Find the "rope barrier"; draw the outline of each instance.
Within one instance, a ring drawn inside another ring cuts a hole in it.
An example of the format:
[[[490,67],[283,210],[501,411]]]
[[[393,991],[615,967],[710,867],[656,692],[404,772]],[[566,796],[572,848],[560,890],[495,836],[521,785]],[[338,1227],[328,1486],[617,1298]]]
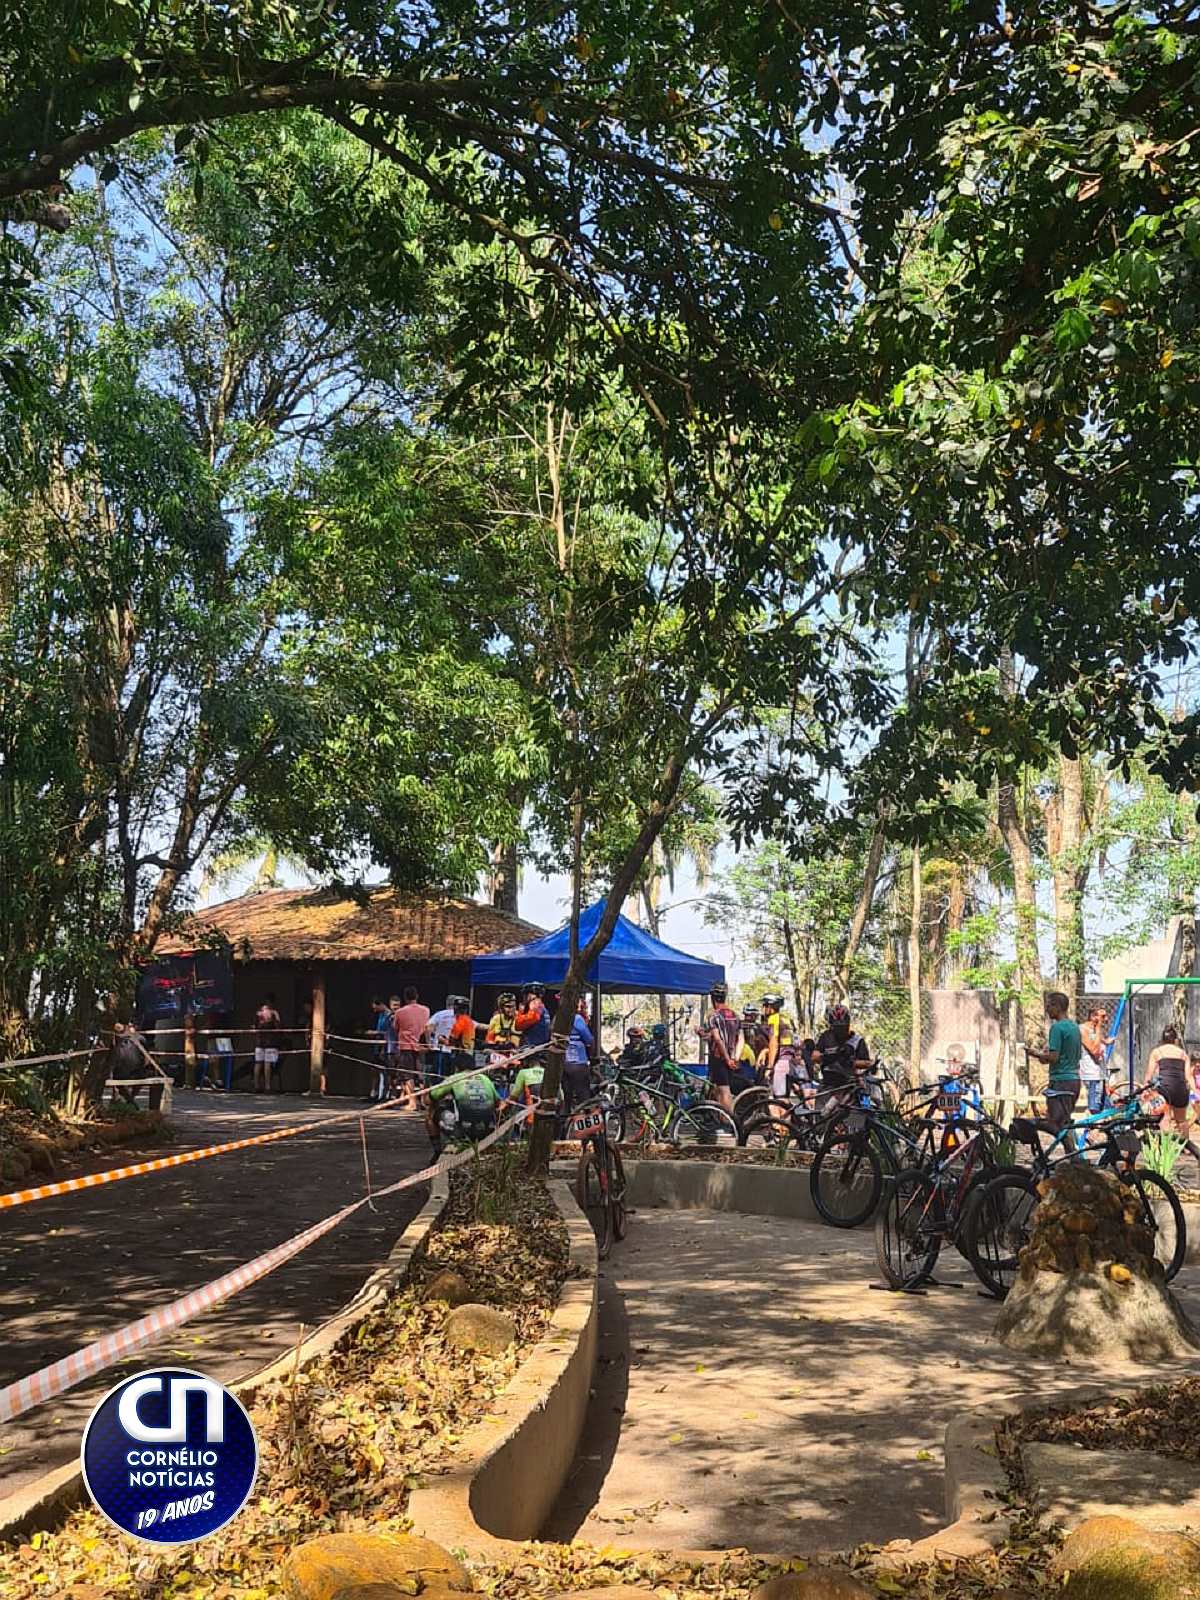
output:
[[[0,1062],[0,1069],[21,1065],[27,1066],[60,1062],[80,1057],[93,1055],[100,1046],[39,1056],[11,1058]]]
[[[400,1097],[393,1097],[363,1111],[356,1110],[339,1113],[311,1122],[217,1145],[142,1162],[100,1173],[62,1180],[29,1189],[0,1194],[0,1210],[9,1208],[191,1163],[236,1150],[248,1148],[311,1132],[341,1122],[398,1107]],[[481,1068],[472,1068],[438,1081],[447,1087],[483,1072],[504,1070],[515,1057],[509,1057]],[[118,1086],[160,1086],[162,1079],[110,1080]],[[429,1096],[430,1087],[415,1090],[414,1099]]]
[[[217,1279],[111,1333],[0,1390],[0,1423],[8,1422],[87,1380],[160,1336],[264,1278],[330,1232],[373,1199],[377,1200],[428,1181],[470,1160],[499,1139],[521,1119],[514,1117],[501,1124],[471,1149],[447,1157],[376,1192],[373,1197],[364,1196],[319,1223]]]
[[[141,1162],[99,1173],[61,1180],[32,1188],[0,1194],[0,1211],[25,1204],[203,1160],[232,1151],[253,1147],[312,1132],[330,1125],[393,1107],[396,1101],[385,1101],[365,1112],[351,1111],[336,1114],[316,1121],[279,1129],[237,1140]],[[114,1081],[158,1086],[158,1079]]]

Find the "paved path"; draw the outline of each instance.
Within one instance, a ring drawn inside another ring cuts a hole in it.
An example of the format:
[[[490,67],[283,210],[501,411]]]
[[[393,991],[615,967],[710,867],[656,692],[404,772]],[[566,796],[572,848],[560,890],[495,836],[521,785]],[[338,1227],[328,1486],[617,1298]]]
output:
[[[0,1387],[275,1246],[362,1194],[365,1181],[358,1119],[294,1138],[0,1213]],[[302,1325],[310,1330],[350,1299],[427,1197],[420,1185],[354,1215],[346,1223],[270,1276],[169,1336],[153,1353],[227,1380],[249,1374],[296,1343]],[[103,1169],[145,1157],[220,1142],[353,1108],[353,1102],[335,1099],[317,1106],[303,1097],[184,1093],[175,1094],[175,1143],[82,1162],[63,1174]],[[77,1455],[83,1425],[97,1399],[123,1373],[152,1363],[151,1351],[142,1350],[120,1367],[0,1429],[0,1496],[10,1494],[35,1477]],[[389,1111],[366,1119],[372,1184],[381,1187],[429,1163],[429,1145],[421,1119]]]
[[[871,1291],[877,1277],[871,1231],[840,1232],[815,1224],[716,1213],[644,1210],[631,1217],[629,1234],[602,1269],[600,1365],[579,1458],[542,1536],[621,1546],[705,1549],[745,1546],[757,1551],[801,1554],[926,1535],[944,1524],[942,1440],[951,1415],[1009,1390],[1044,1393],[1090,1381],[1096,1372],[1031,1362],[988,1342],[996,1304],[978,1294],[975,1281],[957,1255],[944,1257],[937,1275],[951,1286],[913,1297]],[[1184,1269],[1181,1298],[1200,1319],[1200,1271]],[[1125,1368],[1123,1375],[1158,1379],[1162,1372]]]

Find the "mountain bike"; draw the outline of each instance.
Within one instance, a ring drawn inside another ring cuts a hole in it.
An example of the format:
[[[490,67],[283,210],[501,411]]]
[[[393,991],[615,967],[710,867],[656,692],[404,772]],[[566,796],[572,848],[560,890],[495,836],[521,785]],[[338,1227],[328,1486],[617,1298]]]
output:
[[[1078,1117],[1061,1129],[1032,1118],[1015,1118],[1010,1130],[1014,1141],[1032,1150],[1028,1166],[1002,1172],[986,1185],[972,1223],[978,1238],[968,1238],[968,1248],[984,1285],[998,1298],[1005,1298],[1019,1270],[1020,1252],[1029,1241],[1039,1198],[1038,1186],[1063,1160],[1090,1161],[1114,1174],[1132,1198],[1137,1216],[1155,1238],[1155,1254],[1169,1283],[1178,1274],[1186,1254],[1186,1221],[1177,1193],[1168,1180],[1136,1163],[1141,1151],[1141,1133],[1159,1129],[1158,1117],[1144,1115],[1138,1102],[1145,1086],[1098,1112]],[[1042,1134],[1053,1134],[1051,1145],[1042,1147]],[[1089,1135],[1100,1135],[1099,1144],[1089,1143]]]
[[[988,1234],[976,1223],[992,1180],[1001,1181],[1015,1169],[997,1167],[996,1123],[980,1111],[973,1122],[965,1121],[961,1077],[942,1085],[934,1098],[935,1114],[916,1119],[935,1147],[927,1160],[905,1167],[885,1179],[885,1193],[875,1217],[876,1261],[888,1286],[910,1291],[929,1279],[943,1245],[950,1242],[963,1254],[982,1281],[988,1286],[974,1249]]]
[[[707,1085],[693,1074],[683,1075],[683,1070],[665,1063],[644,1073],[620,1070],[615,1079],[618,1097],[615,1103],[620,1114],[622,1142],[664,1142],[674,1144],[714,1144],[723,1138],[735,1145],[738,1141],[738,1129],[733,1117],[716,1102],[700,1098],[688,1083],[688,1078]]]
[[[608,1257],[614,1240],[624,1239],[627,1229],[627,1216],[625,1204],[626,1179],[619,1151],[607,1139],[605,1107],[597,1099],[576,1108],[566,1119],[566,1138],[580,1140],[582,1147],[576,1174],[576,1199],[596,1232],[599,1258]]]

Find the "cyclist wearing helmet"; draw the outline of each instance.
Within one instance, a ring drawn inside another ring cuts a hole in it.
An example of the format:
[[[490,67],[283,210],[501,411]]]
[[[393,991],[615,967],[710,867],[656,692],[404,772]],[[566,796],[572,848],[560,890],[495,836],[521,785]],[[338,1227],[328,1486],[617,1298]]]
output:
[[[739,1026],[740,1035],[735,1064],[735,1074],[733,1088],[735,1094],[755,1084],[757,1080],[758,1059],[762,1047],[759,1039],[758,1008],[748,1004],[743,1010]]]
[[[738,1043],[739,1025],[737,1015],[727,1003],[727,989],[724,983],[714,985],[710,991],[712,1009],[707,1020],[698,1031],[707,1044],[709,1080],[713,1087],[717,1101],[728,1111],[732,1110],[731,1074],[735,1071],[735,1059]]]
[[[520,1036],[516,1021],[517,1012],[515,995],[509,991],[500,994],[497,1003],[497,1010],[489,1023],[485,1041],[488,1046],[503,1051],[515,1050],[520,1042]]]
[[[525,987],[523,1007],[516,1013],[515,1020],[522,1048],[543,1047],[549,1043],[551,1028],[551,1018],[544,1001],[544,986],[539,983],[531,983]]]
[[[765,1067],[772,1096],[779,1099],[787,1097],[790,1079],[794,1064],[794,1038],[792,1021],[783,1013],[783,995],[769,994],[762,997],[761,1006],[767,1033],[767,1043]]]
[[[822,1084],[827,1087],[852,1083],[855,1071],[864,1069],[870,1062],[870,1053],[865,1040],[852,1029],[850,1010],[843,1004],[837,1003],[830,1006],[826,1013],[826,1029],[817,1039],[813,1056],[813,1067],[820,1070]]]
[[[618,1066],[626,1069],[639,1067],[645,1064],[648,1047],[646,1031],[640,1024],[634,1023],[627,1030],[626,1042],[618,1059]]]

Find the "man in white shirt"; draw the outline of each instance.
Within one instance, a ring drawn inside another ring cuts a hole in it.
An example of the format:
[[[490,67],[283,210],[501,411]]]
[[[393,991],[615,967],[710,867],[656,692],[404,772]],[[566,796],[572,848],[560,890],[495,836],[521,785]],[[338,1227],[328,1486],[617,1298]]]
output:
[[[455,1017],[453,1006],[456,996],[447,996],[446,1004],[431,1015],[427,1027],[427,1037],[434,1051],[427,1059],[428,1070],[439,1078],[445,1075],[448,1066],[450,1053],[449,1036]]]

